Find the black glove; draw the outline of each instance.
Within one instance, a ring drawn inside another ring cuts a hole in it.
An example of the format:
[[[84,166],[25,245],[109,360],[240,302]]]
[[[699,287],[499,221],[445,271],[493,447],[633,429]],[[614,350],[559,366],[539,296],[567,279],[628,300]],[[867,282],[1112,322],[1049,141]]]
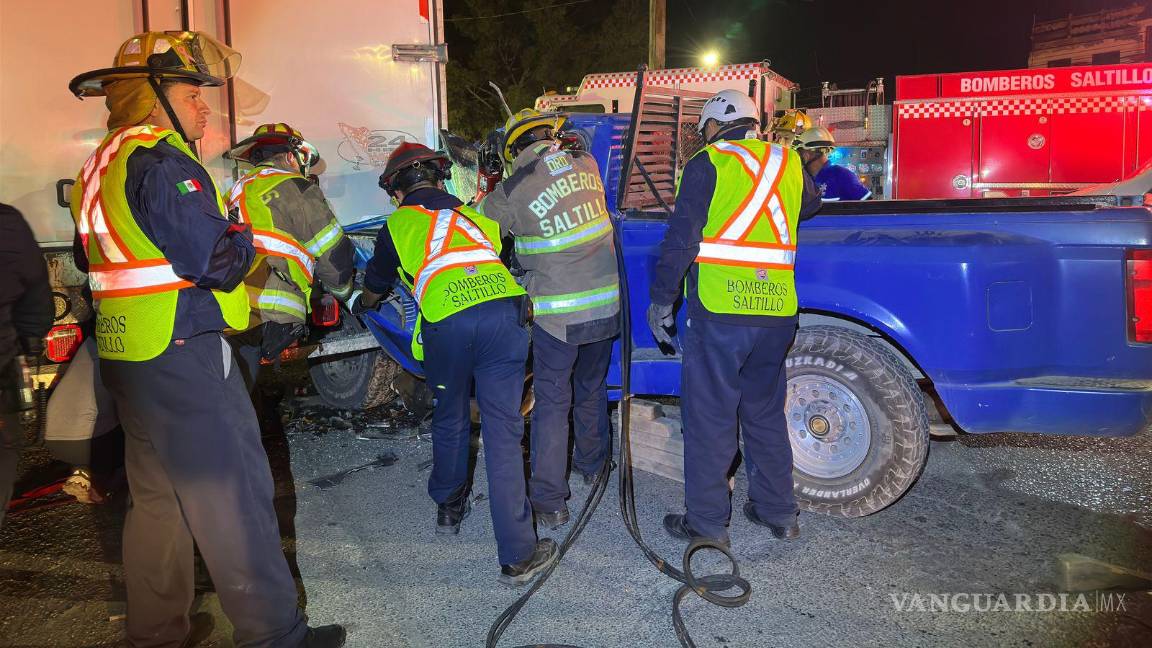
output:
[[[673,306],[651,303],[647,312],[647,323],[656,341],[661,345],[666,345],[673,348],[673,341],[669,330],[674,323],[673,310]]]

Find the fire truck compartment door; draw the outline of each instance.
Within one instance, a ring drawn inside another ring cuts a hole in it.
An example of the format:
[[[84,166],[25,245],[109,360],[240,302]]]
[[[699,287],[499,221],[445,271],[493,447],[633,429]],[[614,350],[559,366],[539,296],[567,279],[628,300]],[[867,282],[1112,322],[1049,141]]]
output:
[[[1051,115],[1051,182],[1057,183],[1114,182],[1125,176],[1124,159],[1126,150],[1131,150],[1125,144],[1125,126],[1126,112],[1121,109],[1111,112],[1079,112]]]
[[[954,114],[946,116],[925,115],[923,110],[910,116],[897,111],[896,162],[898,169],[893,197],[903,199],[972,198],[973,118],[966,114]]]
[[[984,114],[980,116],[978,162],[978,182],[984,184],[1009,183],[1050,183],[1049,165],[1052,151],[1050,119],[1047,115]]]
[[[1152,161],[1152,95],[1142,99],[1137,115],[1137,136],[1135,169],[1139,169]]]

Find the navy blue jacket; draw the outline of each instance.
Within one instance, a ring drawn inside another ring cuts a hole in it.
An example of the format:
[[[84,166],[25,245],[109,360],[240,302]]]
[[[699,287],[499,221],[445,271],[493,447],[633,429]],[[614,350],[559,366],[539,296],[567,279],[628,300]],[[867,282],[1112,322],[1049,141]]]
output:
[[[251,267],[256,252],[249,237],[229,230],[231,222],[222,216],[216,202],[215,185],[204,167],[168,143],[162,142],[153,147],[136,149],[127,162],[125,189],[127,202],[137,223],[148,239],[160,249],[177,274],[196,285],[179,291],[173,339],[181,339],[226,328],[220,308],[210,289],[230,290],[238,286]],[[202,190],[181,194],[177,186],[189,179],[197,180]],[[76,264],[81,271],[88,270],[85,254],[76,254]]]
[[[373,257],[369,260],[365,268],[364,287],[371,292],[382,295],[388,294],[398,276],[400,260],[386,223],[378,233],[376,238]],[[418,205],[430,210],[452,209],[462,206],[463,202],[450,193],[431,187],[418,189],[405,195],[400,207]]]
[[[698,267],[694,264],[707,220],[710,202],[716,187],[716,171],[707,154],[702,152],[692,158],[684,167],[673,213],[668,220],[668,225],[651,278],[650,291],[651,302],[664,305],[673,304],[681,293],[680,284],[687,272],[687,313],[689,318],[707,319],[748,326],[765,326],[796,325],[796,317],[769,317],[754,315],[717,314],[709,311],[700,304],[697,294]],[[804,172],[804,187],[799,217],[803,221],[815,215],[822,203],[810,176]],[[747,126],[732,129],[720,134],[719,139],[736,140],[745,138]]]

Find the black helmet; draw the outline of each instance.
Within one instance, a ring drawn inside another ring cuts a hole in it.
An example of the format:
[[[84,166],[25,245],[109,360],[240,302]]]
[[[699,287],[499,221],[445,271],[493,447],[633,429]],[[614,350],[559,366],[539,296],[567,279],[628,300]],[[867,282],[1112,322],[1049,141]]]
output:
[[[404,142],[395,149],[389,157],[384,171],[379,178],[379,186],[394,197],[397,191],[405,191],[410,187],[422,182],[436,182],[450,178],[451,161],[444,153],[435,151],[421,144],[409,142]]]

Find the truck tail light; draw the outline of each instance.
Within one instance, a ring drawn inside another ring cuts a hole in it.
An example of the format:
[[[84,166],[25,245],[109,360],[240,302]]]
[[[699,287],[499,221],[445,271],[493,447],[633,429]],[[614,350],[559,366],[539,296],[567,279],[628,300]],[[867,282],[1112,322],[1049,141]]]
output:
[[[1130,341],[1140,343],[1152,343],[1152,249],[1128,250],[1126,264],[1128,311],[1129,324],[1128,329]]]
[[[313,305],[312,314],[312,324],[318,327],[332,327],[338,325],[340,321],[340,315],[339,304],[335,298],[329,294],[325,294]]]
[[[75,324],[64,324],[53,327],[45,337],[45,355],[51,362],[62,363],[70,361],[81,347],[83,340],[83,334],[79,326]]]

